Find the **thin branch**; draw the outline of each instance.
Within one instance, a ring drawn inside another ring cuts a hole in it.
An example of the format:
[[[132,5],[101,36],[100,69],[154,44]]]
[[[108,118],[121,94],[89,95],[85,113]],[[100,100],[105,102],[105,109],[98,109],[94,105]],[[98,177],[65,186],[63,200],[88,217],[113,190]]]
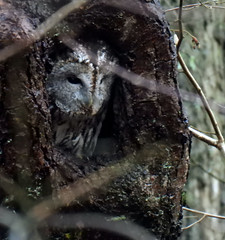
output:
[[[225,220],[225,216],[213,214],[197,210],[185,207],[182,207],[183,210],[194,213],[204,215],[207,217],[215,218],[220,219],[221,219]]]
[[[194,44],[194,48],[197,47],[199,47],[199,43],[200,44],[197,38],[188,31],[184,29],[182,30],[184,34],[185,33],[189,35],[192,39],[192,41]],[[171,31],[180,33],[180,30],[178,29],[170,29]],[[179,41],[178,42],[179,44]]]
[[[189,129],[193,134],[195,136],[199,139],[219,149],[223,156],[225,156],[225,145],[223,136],[218,125],[217,121],[211,108],[201,88],[194,77],[193,76],[186,65],[180,53],[178,51],[177,56],[178,54],[178,60],[185,74],[188,78],[196,90],[200,98],[207,113],[209,117],[216,134],[218,140],[216,140],[190,127],[189,128]],[[179,40],[176,34],[174,36],[174,41],[176,45],[178,44]]]
[[[178,17],[179,33],[179,40],[177,44],[177,52],[179,52],[179,49],[183,39],[182,19],[182,14],[183,0],[180,0],[179,13]]]
[[[199,132],[206,134],[216,135],[215,132],[212,132],[200,130],[197,128],[193,126],[189,126],[192,128],[198,131]]]
[[[183,10],[191,10],[195,8],[199,7],[202,5],[199,3],[195,4],[193,4],[185,5],[183,6]],[[176,8],[173,8],[165,10],[165,14],[166,13],[179,10],[179,7],[174,7]]]
[[[202,6],[208,9],[212,9],[211,5],[208,6],[208,4],[202,3],[201,0],[198,0],[201,5]]]
[[[204,218],[205,220],[206,215],[203,215],[200,219],[193,223],[187,226],[182,228],[182,230],[184,230],[188,229],[192,227],[198,223],[200,223]]]
[[[218,177],[211,172],[202,167],[203,166],[192,159],[191,161],[195,166],[200,168],[203,172],[207,173],[208,175],[214,178],[220,182],[224,184],[225,184],[225,180],[222,179]]]
[[[225,7],[221,6],[215,6],[210,4],[212,3],[208,1],[203,3],[198,3],[186,5],[183,6],[183,10],[187,10],[185,11],[191,10],[198,7],[204,6],[204,7],[208,5],[208,9],[216,8],[219,9],[225,9]],[[176,8],[173,8],[165,10],[165,14],[166,13],[179,10],[179,7],[174,7]],[[221,3],[225,3],[223,2],[217,2],[221,4]]]
[[[183,33],[184,33],[188,34],[191,38],[195,38],[195,36],[193,35],[188,31],[184,29],[183,28]],[[174,29],[170,28],[170,30],[174,32],[178,32],[179,34],[180,30],[178,29]]]
[[[218,141],[220,140],[216,140],[201,132],[191,127],[189,127],[190,132],[197,138],[202,141],[210,145],[215,147],[220,150],[221,153],[224,157],[225,155],[225,143],[223,142]]]
[[[223,9],[224,11],[225,7],[221,6],[211,6],[212,8],[219,9]]]
[[[198,218],[198,216],[192,216],[194,215],[190,216],[183,216],[183,219],[189,219]]]
[[[181,65],[184,72],[195,88],[199,95],[206,111],[209,117],[214,129],[219,142],[222,143],[224,143],[224,139],[221,132],[215,117],[213,111],[212,111],[208,102],[201,88],[194,77],[193,76],[186,65],[180,53],[178,53],[178,58],[179,62]]]
[[[208,144],[217,148],[218,142],[216,139],[212,138],[205,134],[189,126],[188,128],[189,130],[193,135],[194,136],[200,140],[203,141]]]

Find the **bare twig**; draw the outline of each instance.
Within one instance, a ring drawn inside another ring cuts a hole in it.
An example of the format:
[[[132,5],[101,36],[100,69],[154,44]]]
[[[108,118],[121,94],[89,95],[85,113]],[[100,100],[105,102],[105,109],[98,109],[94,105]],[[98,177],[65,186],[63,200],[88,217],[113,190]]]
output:
[[[188,35],[192,38],[196,37],[193,35],[188,31],[184,29],[183,28],[183,33],[189,34]],[[170,30],[174,32],[178,32],[179,34],[180,30],[178,29],[174,29],[170,28]]]
[[[185,74],[188,78],[196,90],[200,98],[207,113],[209,117],[216,134],[218,140],[216,140],[210,137],[205,134],[194,129],[190,127],[189,128],[189,129],[193,134],[195,137],[215,147],[220,150],[224,157],[225,155],[225,145],[223,136],[219,127],[217,121],[211,108],[201,88],[194,77],[193,76],[186,65],[180,53],[178,52],[177,51],[178,56],[178,60]],[[176,45],[178,44],[179,40],[176,34],[174,36],[174,40]]]
[[[214,129],[218,139],[220,142],[224,142],[224,139],[220,130],[217,122],[213,112],[212,111],[208,102],[201,88],[194,77],[193,76],[186,65],[180,53],[178,53],[178,59],[184,72],[192,84],[195,88],[198,93],[205,108],[209,116]]]
[[[180,53],[178,51],[178,60],[185,74],[188,78],[192,84],[195,88],[200,98],[207,113],[209,117],[216,134],[218,140],[217,141],[198,131],[190,127],[189,129],[193,134],[194,136],[207,143],[218,148],[225,157],[225,148],[224,139],[217,122],[213,112],[211,109],[209,104],[201,88],[194,77],[193,76],[186,65]]]
[[[185,207],[182,207],[183,210],[194,213],[202,215],[205,215],[206,217],[217,218],[217,219],[221,219],[225,220],[225,216],[213,214],[197,210]]]
[[[182,14],[183,0],[180,0],[179,12],[178,17],[179,33],[179,40],[177,44],[177,52],[179,52],[179,49],[183,39],[183,35],[182,22]]]
[[[225,220],[225,216],[220,215],[212,214],[205,212],[193,209],[188,208],[186,207],[182,207],[183,210],[194,213],[198,214],[203,215],[200,219],[186,227],[182,228],[182,230],[186,230],[186,229],[190,228],[200,222],[207,217],[215,218],[220,219],[221,219]]]
[[[223,6],[211,6],[212,8],[219,9],[223,9],[224,11],[225,7]]]
[[[199,43],[200,44],[197,38],[188,31],[183,29],[183,31],[182,29],[183,33],[185,33],[189,35],[192,39],[192,41],[194,44],[193,48],[198,47],[199,47]],[[171,31],[180,33],[180,29],[170,29]]]
[[[191,10],[198,7],[205,6],[203,7],[208,6],[208,9],[216,8],[219,9],[225,9],[225,7],[221,6],[210,5],[213,3],[208,1],[203,3],[198,3],[186,5],[183,6],[183,10],[187,10],[185,11]],[[166,13],[179,10],[179,7],[174,7],[176,8],[173,8],[165,10],[165,14]],[[225,2],[217,2],[221,4]]]
[[[198,163],[192,159],[193,160],[191,160],[194,165],[194,166],[199,167],[202,171],[206,173],[213,178],[214,178],[220,182],[224,184],[225,184],[225,180],[220,178],[219,177],[215,175],[211,172],[202,167],[202,165]]]
[[[215,135],[216,135],[215,132],[212,132],[200,130],[197,128],[193,126],[189,126],[192,128],[198,131],[199,132],[206,134]]]
[[[188,229],[192,227],[198,223],[200,223],[206,216],[207,215],[203,215],[200,219],[193,223],[187,226],[182,228],[182,230],[184,230]]]
[[[189,126],[189,129],[190,131],[193,135],[194,136],[200,140],[203,141],[208,144],[212,146],[217,147],[217,142],[219,142],[215,139],[211,137],[210,137],[204,133],[193,128]]]

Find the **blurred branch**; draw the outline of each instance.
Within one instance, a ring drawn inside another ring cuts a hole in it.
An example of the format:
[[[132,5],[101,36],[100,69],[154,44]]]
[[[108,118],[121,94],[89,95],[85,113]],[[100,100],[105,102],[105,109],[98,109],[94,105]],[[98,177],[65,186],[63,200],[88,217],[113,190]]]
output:
[[[214,178],[220,182],[224,184],[225,184],[225,180],[222,179],[218,177],[211,172],[202,167],[203,166],[192,159],[191,161],[193,162],[194,166],[199,167],[199,168],[210,176]]]
[[[20,205],[23,210],[26,210],[28,207],[33,205],[33,201],[27,198],[27,193],[18,185],[11,179],[8,178],[1,173],[0,174],[0,188],[6,192],[6,194],[13,196],[15,196],[14,197]]]
[[[9,231],[7,239],[10,240],[30,240],[32,235],[32,240],[41,240],[41,238],[38,233],[36,227],[37,229],[37,225],[36,225],[34,220],[15,213],[16,212],[14,212],[2,207],[0,207],[0,225],[2,225],[9,229]]]
[[[104,168],[97,171],[84,178],[77,181],[64,188],[60,189],[57,193],[57,197],[52,201],[52,196],[50,196],[40,203],[35,206],[29,211],[28,216],[35,219],[39,222],[47,218],[53,214],[57,209],[61,207],[68,206],[75,202],[86,194],[97,190],[109,183],[114,179],[120,176],[125,174],[135,167],[135,160],[127,158],[121,159],[120,163],[115,164]]]
[[[10,225],[11,227],[14,221],[18,221],[21,220],[19,216],[11,211],[5,208],[1,207],[0,208],[0,225],[4,225],[5,227],[10,228]]]
[[[44,22],[40,25],[38,27],[31,35],[32,36],[27,36],[27,39],[23,39],[3,48],[5,49],[0,50],[0,62],[3,61],[17,53],[34,43],[34,42],[39,40],[51,29],[58,23],[62,20],[70,13],[76,9],[80,7],[88,1],[89,0],[73,0],[73,1],[60,8],[59,10],[54,13]]]
[[[216,6],[211,4],[213,3],[210,1],[208,1],[201,3],[197,3],[193,4],[185,5],[181,8],[183,8],[183,10],[189,11],[187,10],[191,10],[195,8],[202,7],[202,6],[205,7],[207,6],[208,9],[216,8],[217,9],[225,9],[225,7],[221,6]],[[165,10],[165,13],[173,11],[176,11],[180,9],[180,7],[177,7],[173,8]],[[215,4],[220,3],[218,4],[224,3],[225,3],[225,2],[221,2],[217,1],[216,3],[215,1],[213,2]]]
[[[43,36],[50,30],[58,23],[64,19],[70,13],[76,9],[79,8],[89,0],[74,0],[60,8],[59,10],[54,13],[44,22],[36,29],[34,36],[35,39],[37,40],[41,38]]]
[[[55,228],[62,230],[65,229],[88,228],[97,229],[112,232],[130,239],[155,240],[156,239],[148,230],[141,226],[128,220],[129,219],[121,220],[116,220],[111,216],[102,214],[92,213],[63,214],[54,215],[45,220],[47,221],[37,223],[35,219],[30,219],[29,217],[14,213],[6,208],[0,207],[0,224],[8,228],[9,228],[9,235],[7,239],[12,240],[30,240],[32,235],[32,240],[39,240],[43,239],[39,236],[38,229],[40,227],[44,228],[48,227]]]
[[[143,160],[143,154],[145,154],[145,150],[140,150],[134,157],[132,154],[127,156],[123,158],[117,163],[100,169],[96,172],[90,174],[84,178],[80,179],[75,182],[60,189],[54,193],[54,197],[51,195],[41,202],[39,203],[30,210],[27,215],[32,219],[35,219],[38,223],[46,219],[52,215],[61,207],[69,206],[72,204],[76,204],[76,202],[82,198],[83,199],[88,195],[101,189],[102,192],[108,189],[105,186],[118,177],[123,176],[130,172],[137,167],[136,163]],[[148,155],[154,154],[156,150],[154,146],[148,149]]]
[[[48,226],[59,229],[89,228],[96,229],[100,229],[106,231],[112,232],[124,237],[135,240],[135,239],[148,240],[157,240],[147,229],[132,222],[127,219],[124,221],[119,220],[115,221],[112,216],[102,214],[92,213],[79,213],[77,214],[66,214],[54,215],[47,219]]]

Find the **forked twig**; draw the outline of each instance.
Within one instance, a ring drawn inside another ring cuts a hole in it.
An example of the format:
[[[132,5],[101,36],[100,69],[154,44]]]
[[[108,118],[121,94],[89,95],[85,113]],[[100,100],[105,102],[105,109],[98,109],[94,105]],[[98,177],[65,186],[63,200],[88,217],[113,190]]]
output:
[[[197,210],[185,207],[182,207],[183,210],[194,213],[202,215],[206,215],[204,216],[209,217],[221,219],[225,220],[225,216],[213,214]]]
[[[217,137],[217,140],[214,139],[210,137],[203,133],[196,130],[191,127],[189,127],[189,129],[195,137],[219,149],[223,155],[224,157],[225,155],[225,148],[224,139],[214,114],[201,88],[189,70],[182,57],[180,53],[178,51],[178,60],[185,74],[188,78],[196,90],[200,98],[213,126],[215,133]],[[176,35],[175,36],[175,43],[176,45],[179,41]]]
[[[182,230],[186,230],[186,229],[190,228],[198,223],[199,223],[204,219],[207,217],[215,218],[225,220],[225,216],[220,215],[212,214],[205,212],[193,209],[188,208],[186,207],[182,207],[183,210],[194,213],[198,214],[203,215],[200,219],[195,222],[191,224],[186,227],[182,228]]]

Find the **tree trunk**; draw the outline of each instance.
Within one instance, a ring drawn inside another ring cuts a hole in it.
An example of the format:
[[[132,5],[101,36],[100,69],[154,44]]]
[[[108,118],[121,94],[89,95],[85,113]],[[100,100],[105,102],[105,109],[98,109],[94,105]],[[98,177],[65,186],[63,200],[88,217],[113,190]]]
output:
[[[176,239],[180,235],[181,211],[181,198],[182,190],[187,178],[189,138],[176,81],[176,55],[172,38],[160,7],[156,2],[140,1],[111,1],[109,6],[107,1],[96,0],[90,2],[71,14],[43,40],[37,42],[27,49],[1,63],[1,114],[0,118],[1,144],[1,172],[13,181],[11,188],[16,184],[24,190],[23,201],[19,197],[19,193],[4,189],[6,193],[1,195],[3,205],[12,206],[18,211],[30,212],[37,221],[45,221],[52,227],[54,221],[51,217],[57,212],[63,214],[81,212],[95,212],[118,217],[119,224],[124,218],[140,225],[152,232],[160,239]],[[52,117],[49,107],[48,96],[45,88],[46,78],[54,65],[53,56],[61,54],[60,50],[67,44],[73,44],[73,40],[84,42],[92,40],[103,40],[117,53],[120,67],[113,69],[118,74],[108,108],[108,112],[100,134],[114,141],[112,150],[105,154],[101,152],[92,156],[79,158],[70,153],[62,151],[54,145],[52,130]],[[5,22],[0,28],[1,47],[3,47],[15,41],[15,36],[28,41],[30,30],[62,5],[60,1],[45,1],[46,5],[41,1],[9,1],[16,9],[5,3],[0,4],[0,18]],[[69,232],[76,239],[118,239],[118,236],[102,231],[78,230]],[[59,230],[52,231],[53,236],[63,240],[66,233]],[[11,194],[15,196],[12,202],[5,201]],[[83,219],[83,227],[91,227]],[[41,206],[35,200],[44,201]],[[64,221],[60,227],[68,227]],[[8,35],[4,35],[5,29],[6,25]],[[45,200],[50,195],[50,200]]]

